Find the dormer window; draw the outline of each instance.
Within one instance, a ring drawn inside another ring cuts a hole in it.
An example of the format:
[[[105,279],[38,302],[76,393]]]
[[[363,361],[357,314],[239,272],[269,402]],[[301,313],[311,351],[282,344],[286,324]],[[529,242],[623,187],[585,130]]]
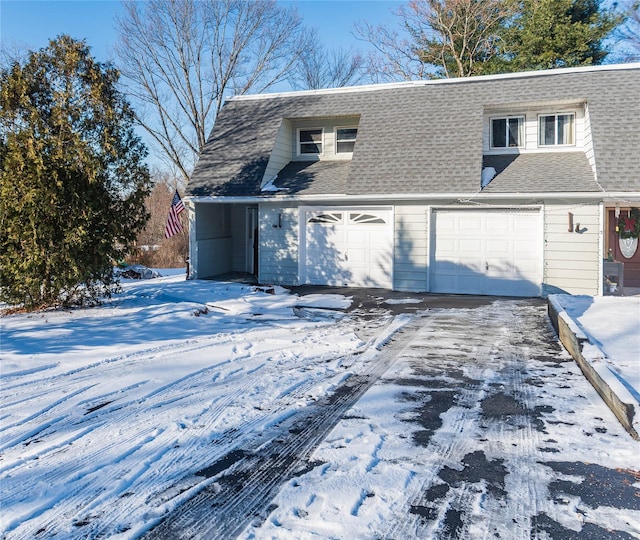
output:
[[[346,154],[353,153],[355,145],[357,133],[357,127],[338,127],[336,130],[336,154]]]
[[[495,149],[512,148],[520,148],[525,146],[525,135],[524,131],[525,121],[525,116],[511,116],[491,119],[491,148]]]
[[[324,130],[321,128],[314,128],[308,129],[298,129],[298,155],[321,155],[323,152],[323,140]]]
[[[571,145],[575,144],[574,126],[575,122],[575,113],[565,113],[563,114],[547,114],[539,116],[539,130],[538,132],[539,146],[550,146]]]

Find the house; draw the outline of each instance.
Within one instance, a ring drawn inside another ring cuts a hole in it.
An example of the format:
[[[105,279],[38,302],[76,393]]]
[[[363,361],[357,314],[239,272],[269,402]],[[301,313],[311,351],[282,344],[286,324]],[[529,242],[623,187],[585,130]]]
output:
[[[310,284],[384,288],[404,291],[541,297],[554,292],[595,295],[605,293],[605,260],[623,261],[625,286],[640,287],[640,250],[628,245],[622,253],[616,228],[622,218],[631,219],[640,204],[640,63],[476,77],[234,97],[226,100],[188,186],[186,199],[190,218],[190,278],[207,278],[231,272],[255,274],[261,283],[288,285]]]

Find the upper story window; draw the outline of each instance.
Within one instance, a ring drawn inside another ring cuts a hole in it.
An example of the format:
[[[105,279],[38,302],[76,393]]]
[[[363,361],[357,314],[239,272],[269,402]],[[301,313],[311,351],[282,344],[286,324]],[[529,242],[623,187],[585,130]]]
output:
[[[540,115],[539,119],[538,140],[539,146],[547,146],[570,145],[575,144],[575,113],[565,113],[559,114]]]
[[[321,155],[323,152],[323,140],[324,130],[321,128],[308,128],[298,130],[298,155]]]
[[[491,121],[491,148],[520,148],[525,146],[525,116],[514,116],[512,117],[493,118]]]
[[[338,127],[336,130],[336,153],[338,154],[353,153],[355,145],[357,133],[357,127]]]

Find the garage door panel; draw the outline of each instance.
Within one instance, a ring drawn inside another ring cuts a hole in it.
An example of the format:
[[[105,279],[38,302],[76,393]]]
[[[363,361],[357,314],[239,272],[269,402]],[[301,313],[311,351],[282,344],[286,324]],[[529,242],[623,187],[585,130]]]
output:
[[[461,238],[457,243],[457,248],[459,253],[464,254],[472,258],[477,257],[478,253],[478,239],[470,238]]]
[[[539,212],[527,210],[444,210],[433,210],[434,247],[431,264],[431,291],[438,292],[518,296],[538,296],[541,289],[541,232]]]
[[[476,233],[482,225],[480,219],[477,217],[464,217],[459,219],[456,227],[454,224],[454,230],[462,232],[471,233]]]
[[[483,278],[479,277],[477,274],[465,276],[463,275],[458,277],[457,283],[457,287],[460,294],[477,294],[476,292],[482,285]]]
[[[508,239],[501,239],[486,239],[486,252],[492,256],[498,256],[501,254],[506,255],[511,254],[515,247],[512,241]]]

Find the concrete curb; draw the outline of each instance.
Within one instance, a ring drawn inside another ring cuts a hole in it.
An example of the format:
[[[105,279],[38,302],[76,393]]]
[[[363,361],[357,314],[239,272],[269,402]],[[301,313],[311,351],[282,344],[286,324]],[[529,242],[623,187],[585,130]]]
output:
[[[583,344],[590,342],[577,325],[568,315],[560,304],[552,298],[548,298],[548,314],[561,342],[574,359],[586,377],[628,433],[636,440],[640,440],[640,436],[634,425],[635,408],[632,397],[623,385],[606,373],[606,366],[597,366],[587,360],[583,355]],[[627,398],[632,403],[627,403]]]

